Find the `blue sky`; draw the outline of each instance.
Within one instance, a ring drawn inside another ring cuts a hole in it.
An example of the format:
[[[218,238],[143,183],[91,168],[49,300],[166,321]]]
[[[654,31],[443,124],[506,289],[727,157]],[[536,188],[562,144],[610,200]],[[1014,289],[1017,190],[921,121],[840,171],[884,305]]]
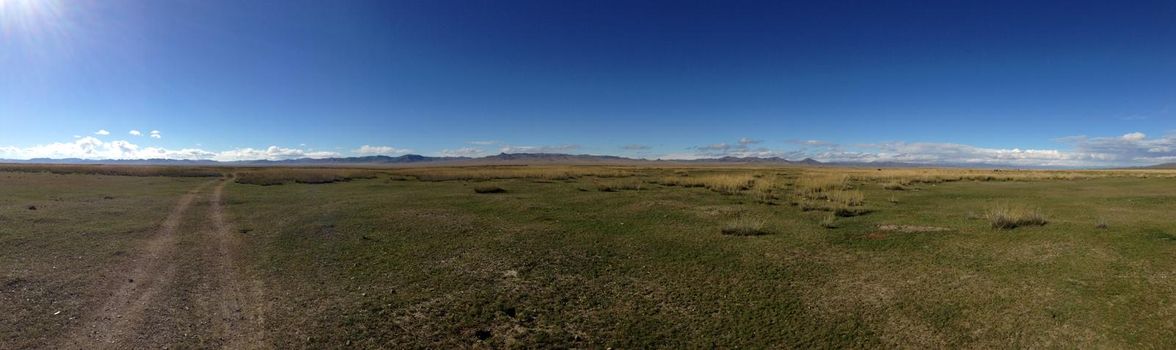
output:
[[[850,2],[726,1],[258,1],[0,0],[0,158],[122,158],[271,159],[379,154],[482,155],[504,152],[548,152],[604,154],[652,158],[693,158],[733,155],[841,160],[1091,166],[1176,162],[1176,2],[1100,2],[956,1]]]

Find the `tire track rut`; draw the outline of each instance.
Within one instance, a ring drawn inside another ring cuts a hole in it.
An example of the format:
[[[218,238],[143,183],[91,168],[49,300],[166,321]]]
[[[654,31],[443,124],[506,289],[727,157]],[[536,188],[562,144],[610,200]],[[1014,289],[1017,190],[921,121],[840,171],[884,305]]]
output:
[[[169,316],[181,317],[170,322],[209,325],[211,334],[220,340],[210,344],[198,339],[203,348],[210,345],[236,349],[267,348],[264,326],[263,288],[260,280],[249,278],[247,268],[240,263],[241,237],[234,235],[224,213],[223,194],[224,188],[232,176],[201,184],[179,198],[175,206],[152,236],[143,245],[143,252],[127,267],[126,281],[114,281],[117,287],[98,309],[83,317],[81,325],[70,332],[58,348],[93,349],[114,349],[156,347],[161,344],[183,345],[193,340],[183,338],[179,335],[152,331],[157,327],[174,325],[160,325],[154,315],[146,315],[149,310],[168,310]],[[207,214],[200,216],[196,226],[184,222],[194,201],[213,183],[217,183],[208,196]],[[211,314],[173,312],[182,306],[174,304],[176,300],[203,300]],[[211,289],[177,289],[177,280],[193,279],[210,281]],[[195,267],[177,268],[184,259],[204,262]],[[196,246],[179,249],[182,242],[195,242]]]
[[[225,180],[216,186],[210,200],[209,220],[212,224],[217,256],[212,258],[216,263],[214,274],[218,277],[220,288],[219,308],[223,322],[219,323],[221,334],[226,336],[226,344],[228,348],[265,348],[264,316],[266,312],[262,302],[264,290],[259,279],[243,279],[244,267],[238,264],[241,240],[239,236],[234,235],[224,217],[223,189],[229,181]]]

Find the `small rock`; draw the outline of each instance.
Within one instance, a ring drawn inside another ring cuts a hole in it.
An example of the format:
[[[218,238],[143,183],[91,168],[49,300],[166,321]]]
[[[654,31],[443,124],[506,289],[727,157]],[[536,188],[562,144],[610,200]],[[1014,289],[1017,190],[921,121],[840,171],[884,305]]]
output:
[[[134,283],[134,280],[132,279],[128,279],[128,283]]]
[[[28,210],[37,210],[37,207],[33,205],[30,205],[28,208]]]
[[[61,311],[57,311],[52,314],[54,315],[58,315],[62,312]]]

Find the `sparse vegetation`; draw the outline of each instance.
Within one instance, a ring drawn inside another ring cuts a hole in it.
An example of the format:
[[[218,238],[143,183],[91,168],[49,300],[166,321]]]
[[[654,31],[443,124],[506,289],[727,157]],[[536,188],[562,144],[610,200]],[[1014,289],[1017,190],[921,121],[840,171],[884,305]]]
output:
[[[713,191],[725,194],[736,194],[749,189],[756,183],[756,178],[750,174],[713,174],[694,177],[667,177],[660,179],[658,183],[668,186],[695,187],[704,187]]]
[[[595,183],[596,190],[602,192],[631,191],[637,191],[641,190],[643,186],[643,182],[633,179],[621,179],[619,180],[599,181]]]
[[[276,348],[377,347],[456,348],[476,347],[593,348],[689,347],[698,344],[743,348],[802,347],[1124,347],[1167,348],[1176,341],[1165,313],[1176,261],[1167,258],[1176,228],[1166,214],[1176,210],[1172,171],[998,171],[959,169],[865,169],[726,167],[554,167],[307,169],[335,184],[317,185],[298,168],[280,168],[264,174],[282,186],[259,186],[199,177],[136,177],[0,170],[0,266],[18,266],[0,277],[0,315],[0,348],[52,348],[60,334],[77,331],[79,321],[102,307],[112,285],[128,285],[124,268],[142,260],[143,245],[181,196],[197,191],[177,233],[174,282],[143,305],[157,317],[180,321],[192,337],[174,347],[219,347],[212,319],[200,296],[202,254],[219,254],[208,243],[209,188],[197,185],[227,183],[222,201],[239,262],[265,291],[265,343]],[[1022,226],[1047,221],[1043,210],[1048,210],[1049,225],[1031,228],[1032,234],[1001,234],[979,220],[993,211]],[[510,196],[472,194],[490,186],[510,190]],[[1114,234],[1091,228],[1114,218]],[[257,168],[217,168],[244,177]],[[891,181],[917,191],[896,192],[883,186]],[[1117,295],[1116,303],[1106,304],[1105,295]],[[599,193],[598,183],[616,191]]]
[[[397,175],[408,176],[424,181],[486,180],[508,179],[576,180],[583,177],[610,178],[626,177],[634,175],[631,167],[578,166],[571,166],[557,165],[555,166],[491,166],[435,167],[401,169],[389,170]]]
[[[765,229],[765,221],[761,219],[749,217],[739,217],[724,224],[721,230],[722,234],[726,235],[745,236],[763,235],[768,233]]]
[[[820,226],[828,229],[837,228],[838,226],[838,216],[833,213],[824,216],[820,222]]]
[[[1011,229],[1024,226],[1042,226],[1048,223],[1047,219],[1039,210],[1021,207],[998,206],[993,208],[988,209],[985,213],[985,217],[990,223],[993,228],[1002,229]]]
[[[223,176],[230,168],[214,167],[174,166],[160,165],[82,165],[60,164],[0,164],[0,172],[48,173],[57,174],[72,174],[95,175],[153,177],[151,176],[174,177],[216,177]]]
[[[324,184],[349,181],[359,179],[372,179],[377,177],[376,172],[372,170],[335,168],[286,168],[273,167],[269,168],[254,168],[242,169],[236,172],[236,183],[267,186],[291,183],[314,184]]]

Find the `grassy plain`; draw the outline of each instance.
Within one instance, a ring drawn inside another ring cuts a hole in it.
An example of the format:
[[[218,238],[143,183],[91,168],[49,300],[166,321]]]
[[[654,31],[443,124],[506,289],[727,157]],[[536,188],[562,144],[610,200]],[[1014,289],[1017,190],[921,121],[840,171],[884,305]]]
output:
[[[488,167],[314,170],[221,169],[238,176],[224,187],[225,218],[239,243],[231,248],[244,277],[261,285],[265,296],[253,310],[264,314],[264,346],[282,348],[357,346],[363,348],[564,347],[614,348],[761,347],[1113,347],[1171,348],[1176,345],[1176,220],[1176,171],[1000,171],[948,169],[858,169],[730,167],[658,168],[596,166]],[[93,289],[106,283],[97,271],[116,270],[123,256],[134,256],[142,235],[161,222],[174,199],[208,179],[0,172],[0,266],[2,275],[3,349],[44,345],[73,326],[51,314],[58,309],[81,316],[101,298]],[[990,213],[1038,214],[1045,223],[995,229]],[[211,334],[175,342],[199,347],[219,344]],[[180,227],[181,243],[200,248],[202,237]],[[198,290],[200,278],[179,274],[176,284]]]

